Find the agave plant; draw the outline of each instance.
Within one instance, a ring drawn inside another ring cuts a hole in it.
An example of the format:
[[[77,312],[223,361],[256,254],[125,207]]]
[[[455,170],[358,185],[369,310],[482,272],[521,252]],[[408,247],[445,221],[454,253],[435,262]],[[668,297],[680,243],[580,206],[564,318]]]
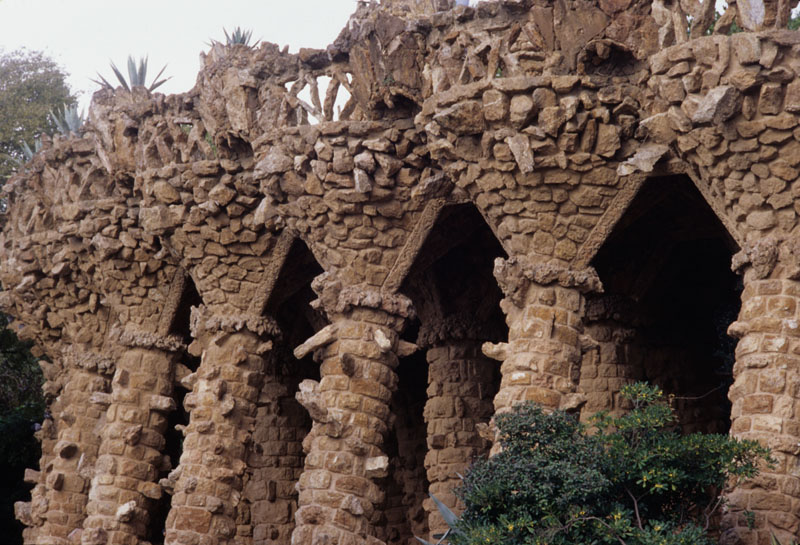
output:
[[[79,134],[81,127],[85,121],[85,116],[83,112],[79,113],[77,104],[69,105],[65,104],[62,109],[50,110],[49,117],[56,126],[57,130],[62,134],[68,136],[70,133]]]
[[[138,65],[131,55],[129,56],[127,64],[128,72],[128,80],[112,61],[110,65],[117,79],[125,90],[130,91],[135,87],[144,87],[151,92],[171,78],[158,79],[166,68],[165,64],[148,87],[146,83],[148,57],[139,60]],[[92,80],[106,88],[111,89],[115,88],[102,75],[98,73],[99,80]]]
[[[8,159],[18,168],[23,166],[24,164],[32,159],[34,155],[40,151],[42,147],[42,140],[38,136],[34,140],[34,145],[32,149],[26,141],[22,141],[20,147],[24,158],[20,159],[7,155],[2,156]]]
[[[230,35],[224,27],[223,29],[226,39],[226,45],[241,45],[250,46],[250,41],[252,34],[251,30],[244,31],[241,27],[237,26]]]
[[[431,497],[444,520],[449,526],[448,530],[444,534],[432,536],[438,540],[435,544],[415,536],[416,539],[424,545],[439,545],[445,543],[445,540],[451,535],[461,535],[461,532],[456,528],[458,521],[458,517],[443,503],[434,495],[430,494]]]

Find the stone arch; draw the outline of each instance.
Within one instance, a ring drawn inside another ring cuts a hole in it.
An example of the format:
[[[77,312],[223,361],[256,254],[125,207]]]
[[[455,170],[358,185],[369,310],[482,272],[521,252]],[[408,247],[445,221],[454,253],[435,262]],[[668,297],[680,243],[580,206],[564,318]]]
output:
[[[201,359],[187,350],[183,349],[178,352],[174,366],[174,377],[175,387],[172,393],[172,398],[175,403],[175,410],[169,413],[164,434],[164,445],[162,451],[165,457],[164,462],[160,468],[159,478],[161,484],[168,483],[170,478],[170,472],[177,467],[182,453],[183,435],[182,431],[189,423],[189,413],[186,409],[183,402],[189,390],[182,382],[184,378],[197,371]],[[162,335],[180,339],[185,347],[191,346],[192,338],[190,321],[192,308],[202,305],[202,300],[191,276],[182,269],[177,269],[175,287],[171,290],[166,311],[162,317],[161,324],[169,324],[166,331],[158,331]],[[167,486],[169,492],[154,502],[149,514],[148,534],[146,538],[150,543],[158,543],[163,537],[173,491]]]
[[[581,416],[586,417],[600,410],[622,410],[617,393],[623,384],[637,380],[646,380],[661,386],[667,394],[678,396],[674,402],[684,431],[726,432],[730,425],[730,405],[725,396],[731,383],[735,343],[726,334],[727,327],[735,319],[739,306],[740,280],[730,269],[730,260],[738,245],[688,177],[684,176],[650,177],[644,184],[591,262],[604,285],[604,293],[587,296],[585,321],[586,333],[598,344],[583,354],[579,387],[588,399]]]
[[[655,176],[683,176],[691,182],[710,210],[738,249],[744,245],[744,239],[742,234],[735,224],[726,213],[724,207],[717,197],[710,194],[705,184],[699,179],[697,174],[690,164],[683,162],[676,162],[657,169],[654,173],[637,173],[629,176],[626,182],[607,207],[601,218],[581,245],[572,263],[572,267],[579,269],[589,266],[606,241],[639,194],[643,186],[651,178]]]
[[[452,491],[459,484],[458,474],[464,472],[475,458],[488,453],[491,443],[479,433],[480,424],[487,424],[494,411],[492,403],[500,382],[499,365],[482,354],[482,343],[506,340],[506,325],[500,305],[502,294],[493,275],[494,260],[507,255],[485,218],[471,202],[442,206],[410,266],[400,290],[411,297],[419,316],[415,342],[424,350],[401,361],[399,372],[402,380],[404,370],[411,375],[427,370],[427,396],[422,416],[425,422],[426,452],[424,463],[428,491],[454,509],[460,508]],[[424,499],[427,520],[412,528],[417,535],[426,530],[432,535],[447,529],[431,499]],[[405,400],[410,406],[415,400]]]
[[[248,504],[254,544],[274,543],[288,545],[295,526],[294,517],[298,507],[296,484],[303,470],[305,457],[302,441],[311,429],[311,417],[295,398],[300,383],[305,380],[320,380],[319,365],[310,353],[297,360],[292,353],[293,349],[326,325],[325,316],[309,305],[316,296],[311,288],[311,281],[324,271],[302,238],[286,236],[279,245],[283,255],[273,255],[274,275],[270,274],[268,297],[263,304],[263,312],[274,319],[280,330],[279,337],[273,340],[273,348],[265,360],[265,378],[257,404],[252,443],[247,456],[247,481],[243,489],[243,498]]]

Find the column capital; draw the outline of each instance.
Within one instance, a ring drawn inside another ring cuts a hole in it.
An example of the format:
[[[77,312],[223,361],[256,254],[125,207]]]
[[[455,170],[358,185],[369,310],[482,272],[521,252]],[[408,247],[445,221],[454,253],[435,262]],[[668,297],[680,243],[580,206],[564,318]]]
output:
[[[212,309],[204,305],[191,308],[190,327],[192,335],[196,340],[205,332],[212,333],[222,332],[229,333],[237,333],[245,330],[260,336],[278,337],[281,332],[279,325],[272,317],[239,311],[235,313],[224,312],[216,312]]]
[[[603,286],[593,266],[582,269],[572,269],[559,264],[535,262],[526,256],[513,256],[507,259],[497,258],[494,265],[494,274],[504,295],[515,304],[519,305],[523,303],[527,286],[532,283],[542,286],[546,286],[555,284],[565,288],[573,288],[582,293],[596,292],[603,293]]]
[[[743,274],[749,271],[757,281],[771,277],[781,279],[800,280],[800,241],[795,238],[770,237],[745,244],[732,258],[731,269],[735,272]]]
[[[772,273],[778,261],[779,253],[777,240],[773,238],[765,238],[752,243],[746,243],[739,252],[733,255],[731,263],[731,268],[734,272],[742,274],[750,266],[757,279],[765,279]]]
[[[346,314],[356,308],[364,308],[382,311],[392,316],[404,319],[413,318],[416,314],[411,300],[403,294],[382,291],[374,287],[363,284],[353,285],[344,285],[339,277],[330,272],[324,272],[313,280],[311,287],[318,296],[311,304],[314,309],[323,309],[332,321],[334,316]]]
[[[112,376],[115,372],[116,366],[114,359],[90,350],[82,349],[82,347],[69,344],[65,346],[61,352],[61,365],[64,367],[70,367],[98,373],[102,375]]]
[[[135,348],[156,349],[168,352],[176,353],[185,350],[186,346],[180,337],[175,335],[165,335],[144,330],[130,324],[123,327],[119,327],[112,329],[111,338],[115,339],[119,345],[128,348]]]

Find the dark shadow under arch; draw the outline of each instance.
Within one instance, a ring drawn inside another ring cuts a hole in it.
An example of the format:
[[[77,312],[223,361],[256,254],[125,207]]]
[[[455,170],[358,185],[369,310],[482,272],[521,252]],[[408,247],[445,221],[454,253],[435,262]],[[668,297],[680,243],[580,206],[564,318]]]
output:
[[[646,380],[658,384],[669,394],[676,396],[675,404],[683,431],[726,432],[730,425],[730,405],[726,394],[732,380],[735,341],[726,335],[727,326],[735,319],[739,309],[741,286],[739,278],[730,268],[732,254],[737,250],[736,244],[688,177],[683,176],[653,177],[645,183],[592,262],[605,286],[605,294],[587,296],[586,328],[599,343],[599,347],[585,354],[581,376],[581,387],[589,399],[583,415],[602,409],[621,410],[617,395],[620,385],[635,380]]]
[[[248,457],[248,481],[245,486],[243,497],[249,504],[254,541],[289,545],[294,527],[294,515],[297,508],[297,494],[295,486],[303,470],[305,457],[301,443],[312,427],[311,417],[295,398],[299,383],[307,379],[320,380],[319,364],[309,355],[299,361],[293,356],[293,349],[327,324],[323,314],[311,308],[310,304],[316,297],[311,287],[311,281],[323,271],[304,242],[297,237],[292,243],[266,304],[266,314],[277,322],[280,333],[267,357],[264,384],[259,399],[253,440]]]

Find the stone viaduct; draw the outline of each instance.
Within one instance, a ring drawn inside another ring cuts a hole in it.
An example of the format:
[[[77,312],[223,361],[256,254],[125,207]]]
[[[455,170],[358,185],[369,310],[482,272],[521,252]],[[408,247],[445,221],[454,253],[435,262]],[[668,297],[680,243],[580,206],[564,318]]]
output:
[[[721,542],[765,545],[771,532],[786,541],[800,532],[800,77],[800,33],[784,29],[795,1],[738,0],[714,23],[713,2],[689,0],[502,0],[465,8],[446,0],[384,0],[380,5],[362,3],[336,41],[325,50],[284,51],[274,44],[211,46],[193,90],[178,96],[110,88],[96,93],[82,134],[55,138],[2,189],[7,205],[0,235],[0,306],[21,336],[36,341],[50,412],[38,433],[44,450],[39,469],[27,473],[32,501],[16,505],[28,545],[126,545],[407,544],[443,528],[428,491],[456,508],[457,473],[492,447],[491,415],[525,399],[573,411],[621,410],[617,392],[627,382],[646,378],[674,394],[683,429],[724,432],[770,445],[779,464],[730,494]]]

